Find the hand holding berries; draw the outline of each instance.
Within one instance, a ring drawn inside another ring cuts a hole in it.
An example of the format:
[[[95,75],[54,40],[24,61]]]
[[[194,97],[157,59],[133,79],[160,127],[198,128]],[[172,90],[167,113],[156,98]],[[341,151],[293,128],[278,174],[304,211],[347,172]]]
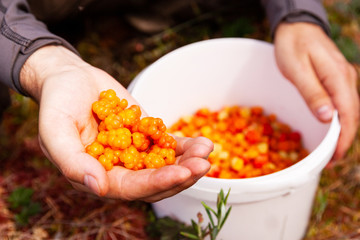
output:
[[[176,142],[174,138],[166,133],[166,126],[160,118],[146,117],[140,119],[141,115],[141,111],[139,106],[133,105],[128,108],[128,104],[127,100],[118,98],[114,90],[111,89],[101,92],[99,100],[93,103],[92,109],[100,121],[99,128],[99,133],[96,140],[91,144],[86,147],[86,152],[98,160],[103,165],[106,170],[111,170],[115,164],[129,169],[136,170],[147,168],[158,168],[175,163],[175,156]]]
[[[210,141],[203,139],[190,139],[180,138],[177,142],[176,152],[177,164],[168,165],[158,169],[144,169],[140,171],[135,171],[120,167],[114,168],[110,171],[106,171],[101,163],[86,152],[85,148],[97,138],[99,128],[108,131],[121,126],[126,127],[127,122],[122,122],[116,118],[112,120],[111,124],[107,130],[105,124],[98,125],[91,109],[92,104],[99,99],[99,93],[106,89],[114,89],[118,96],[128,100],[129,107],[136,115],[138,107],[131,107],[138,104],[128,91],[115,79],[104,71],[88,64],[75,54],[61,46],[48,45],[39,49],[30,56],[24,65],[21,77],[21,83],[23,88],[33,99],[39,103],[39,138],[41,147],[45,155],[59,170],[75,189],[110,198],[128,200],[141,200],[150,202],[157,201],[177,193],[192,185],[195,180],[206,174],[210,167],[208,161],[203,159],[211,152]],[[106,152],[106,159],[112,155],[116,159],[119,155],[119,150],[111,151],[96,144],[91,150],[96,156]],[[147,143],[140,144],[142,138],[136,135],[137,149],[145,148]],[[119,108],[124,109],[125,105],[124,101],[119,104]],[[198,152],[202,152],[203,155],[199,157]],[[107,140],[103,134],[103,141]],[[185,149],[184,142],[188,142]]]

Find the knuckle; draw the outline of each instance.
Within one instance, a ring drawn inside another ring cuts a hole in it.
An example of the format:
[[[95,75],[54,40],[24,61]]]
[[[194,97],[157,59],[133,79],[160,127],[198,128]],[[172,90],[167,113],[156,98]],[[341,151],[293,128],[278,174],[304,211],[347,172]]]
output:
[[[333,69],[331,77],[329,76],[322,80],[326,86],[328,84],[327,82],[331,79],[336,80],[334,79],[345,81],[345,83],[353,88],[356,88],[358,76],[358,74],[354,66],[346,61],[338,61],[335,69]]]
[[[349,66],[350,64],[344,59],[342,60],[338,60],[336,63],[336,69],[338,73],[338,74],[345,75],[345,76],[349,75]]]
[[[344,78],[351,82],[356,82],[357,76],[357,72],[354,66],[351,64],[345,61],[341,61],[343,62],[338,62],[337,67],[338,65],[338,73],[346,77]]]
[[[328,101],[329,96],[328,96],[326,92],[321,90],[315,91],[313,90],[308,96],[308,97],[307,101],[309,105],[314,107],[315,108],[319,106],[321,104]]]
[[[67,179],[72,181],[76,181],[76,179],[74,179],[73,172],[73,170],[69,167],[65,167],[63,166],[60,170],[61,172]]]
[[[356,84],[358,77],[358,73],[354,66],[350,64],[349,63],[348,72],[348,77],[349,75],[348,79],[352,81]]]

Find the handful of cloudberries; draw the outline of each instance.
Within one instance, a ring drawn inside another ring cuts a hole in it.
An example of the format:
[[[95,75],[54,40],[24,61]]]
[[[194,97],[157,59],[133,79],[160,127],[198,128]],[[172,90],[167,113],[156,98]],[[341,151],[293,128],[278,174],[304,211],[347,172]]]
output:
[[[86,152],[98,160],[103,165],[106,170],[110,170],[115,166],[121,166],[133,170],[138,170],[148,168],[158,168],[175,163],[175,153],[176,143],[175,139],[166,132],[166,127],[161,118],[147,117],[141,118],[141,108],[137,105],[132,105],[128,107],[128,100],[117,97],[114,90],[110,89],[100,93],[99,100],[92,103],[92,110],[99,122],[98,129],[98,135],[94,142],[86,147]]]

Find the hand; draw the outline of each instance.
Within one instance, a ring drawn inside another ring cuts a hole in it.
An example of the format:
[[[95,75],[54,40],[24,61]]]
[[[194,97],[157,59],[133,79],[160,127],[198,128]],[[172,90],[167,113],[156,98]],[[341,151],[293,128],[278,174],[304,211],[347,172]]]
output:
[[[278,66],[283,75],[295,85],[305,100],[307,104],[313,113],[320,121],[325,122],[331,121],[334,108],[338,111],[341,125],[341,131],[337,147],[334,156],[334,160],[343,157],[354,139],[359,125],[359,98],[356,85],[357,77],[356,71],[352,65],[347,62],[345,58],[333,42],[318,25],[307,23],[280,23],[275,34],[275,55]]]
[[[137,103],[126,90],[114,79],[105,72],[86,63],[70,51],[60,46],[46,46],[36,51],[26,62],[22,69],[20,76],[21,86],[40,104],[39,117],[39,138],[42,149],[49,160],[53,162],[76,189],[94,193],[100,196],[129,200],[156,201],[175,194],[192,185],[209,170],[210,164],[205,159],[212,150],[213,146],[210,140],[203,138],[190,139],[186,138],[178,139],[177,158],[178,164],[158,169],[149,169],[138,171],[134,171],[119,167],[115,167],[110,171],[105,171],[103,167],[96,159],[85,153],[85,147],[95,139],[97,134],[97,123],[92,114],[91,107],[92,103],[97,100],[101,90],[114,89],[120,98],[127,98],[129,105]]]

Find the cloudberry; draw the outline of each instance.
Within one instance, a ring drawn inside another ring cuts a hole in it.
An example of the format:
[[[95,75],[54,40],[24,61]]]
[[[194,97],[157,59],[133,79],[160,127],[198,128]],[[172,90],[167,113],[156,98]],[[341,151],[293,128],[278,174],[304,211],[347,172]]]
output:
[[[133,144],[138,150],[143,151],[147,150],[150,145],[150,140],[142,133],[138,132],[134,132],[132,135],[132,142]]]
[[[121,128],[123,127],[123,121],[122,117],[113,113],[112,113],[106,117],[103,122],[104,122],[105,125],[107,130],[109,130]]]
[[[92,156],[96,158],[101,155],[104,151],[104,148],[102,144],[96,141],[86,147],[86,152],[90,154]]]
[[[125,128],[121,128],[114,130],[110,130],[108,133],[108,145],[116,149],[125,149],[131,145],[132,141],[131,137],[131,133],[129,129]]]

